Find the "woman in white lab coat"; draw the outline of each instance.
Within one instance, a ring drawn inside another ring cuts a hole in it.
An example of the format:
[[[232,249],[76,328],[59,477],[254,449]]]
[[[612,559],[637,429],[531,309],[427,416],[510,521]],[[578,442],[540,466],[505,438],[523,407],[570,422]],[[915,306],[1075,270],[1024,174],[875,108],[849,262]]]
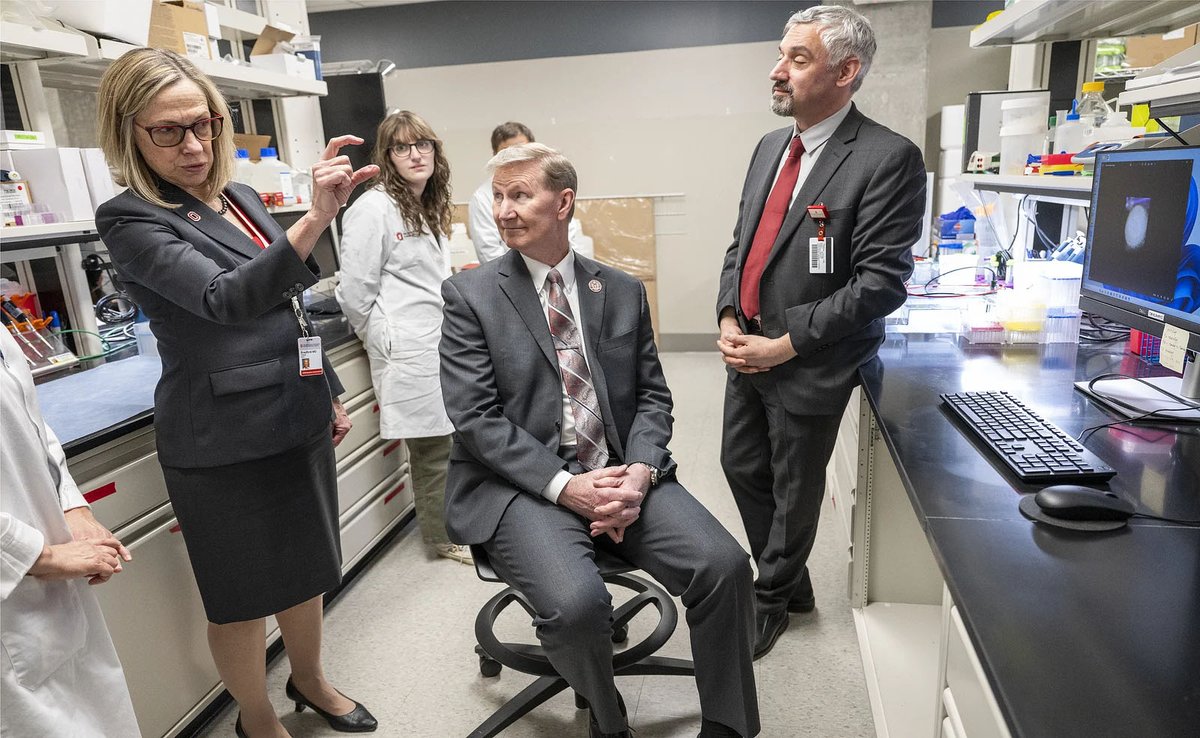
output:
[[[0,637],[3,641],[0,734],[8,736],[64,735],[103,738],[134,738],[140,735],[124,675],[97,600],[87,585],[104,583],[131,559],[126,549],[95,519],[69,473],[61,444],[42,420],[31,375],[21,348],[6,329],[0,328],[0,403],[4,425],[0,440],[0,579]]]
[[[449,542],[442,515],[451,427],[443,405],[440,386],[438,349],[442,316],[441,282],[451,274],[448,240],[451,211],[449,166],[439,139],[425,121],[410,111],[389,114],[379,125],[372,160],[380,169],[380,174],[346,212],[342,221],[340,284],[335,292],[345,315],[365,346],[370,360],[372,379],[380,410],[380,435],[386,439],[404,439],[408,448],[417,520],[424,540],[436,555],[468,563],[469,550]]]

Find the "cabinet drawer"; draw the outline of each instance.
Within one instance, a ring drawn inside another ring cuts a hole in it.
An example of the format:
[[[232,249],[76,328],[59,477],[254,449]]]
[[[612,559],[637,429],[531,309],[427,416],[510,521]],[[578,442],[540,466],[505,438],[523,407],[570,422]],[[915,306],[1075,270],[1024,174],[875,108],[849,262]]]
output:
[[[949,703],[955,706],[962,730],[958,738],[1010,738],[1010,734],[993,695],[985,675],[968,637],[957,607],[951,607],[949,630],[947,642],[946,673],[947,691],[950,695]]]
[[[343,362],[335,362],[335,370],[345,390],[341,396],[344,400],[348,400],[371,388],[371,379],[369,362],[366,355],[361,353]]]
[[[114,530],[164,504],[167,500],[165,483],[156,453],[150,453],[79,483],[79,488],[91,506],[94,516],[110,530]]]
[[[948,717],[943,719],[941,727],[941,738],[958,738],[957,734],[954,730],[950,720]]]
[[[343,572],[348,571],[412,504],[413,499],[410,478],[406,473],[391,478],[384,484],[379,485],[353,512],[342,526],[341,535],[343,563]]]
[[[124,671],[143,736],[163,736],[212,691],[220,681],[207,646],[207,622],[183,540],[168,504],[146,525],[133,533],[117,532],[130,549],[134,560],[124,565],[124,571],[95,589]]]
[[[335,449],[335,455],[338,462],[347,457],[370,440],[379,434],[379,407],[372,393],[368,394],[366,403],[359,407],[348,412],[352,425],[350,432]]]
[[[407,458],[406,449],[402,440],[389,441],[377,440],[365,447],[338,475],[339,516],[344,514],[384,480],[405,469]]]

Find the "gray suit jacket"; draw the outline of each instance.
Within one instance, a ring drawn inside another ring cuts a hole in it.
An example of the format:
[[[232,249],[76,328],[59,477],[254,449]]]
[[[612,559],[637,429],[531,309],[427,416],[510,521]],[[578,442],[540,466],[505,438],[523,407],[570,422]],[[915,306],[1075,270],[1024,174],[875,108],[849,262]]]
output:
[[[446,493],[446,523],[451,539],[463,545],[490,540],[508,503],[519,493],[537,495],[566,464],[558,455],[562,413],[562,384],[547,322],[524,260],[513,250],[497,260],[453,276],[442,285],[445,304],[440,349],[442,391],[448,414],[456,430],[450,456]],[[669,474],[675,469],[667,448],[672,429],[672,401],[658,360],[644,286],[634,277],[576,254],[575,267],[589,366],[605,423],[606,438],[614,457],[611,464],[645,462]],[[594,292],[586,286],[596,280],[602,288]]]
[[[760,285],[761,317],[764,335],[775,338],[788,333],[798,356],[751,379],[771,395],[778,391],[788,411],[799,414],[840,413],[856,380],[857,369],[874,357],[884,337],[883,318],[904,303],[907,297],[904,282],[912,272],[911,248],[920,236],[925,201],[926,179],[920,150],[910,141],[862,115],[855,106],[825,145],[789,210],[770,255]],[[744,330],[747,326],[739,302],[740,276],[780,161],[793,135],[794,125],[766,134],[756,147],[742,191],[738,221],[724,261],[717,302],[717,314],[733,306]],[[826,236],[833,237],[834,265],[832,274],[810,274],[808,240],[817,235],[817,224],[807,216],[806,207],[820,202],[830,210]]]
[[[217,466],[270,456],[299,446],[330,426],[332,396],[343,389],[326,358],[324,376],[300,377],[297,341],[301,333],[289,299],[318,281],[316,260],[301,261],[252,188],[232,182],[225,191],[272,243],[262,250],[248,237],[201,202],[171,185],[162,186],[167,201],[183,203],[172,211],[151,204],[127,191],[100,206],[96,215],[97,228],[126,289],[150,321],[164,368],[155,392],[155,424],[160,461],[163,465],[187,468]]]

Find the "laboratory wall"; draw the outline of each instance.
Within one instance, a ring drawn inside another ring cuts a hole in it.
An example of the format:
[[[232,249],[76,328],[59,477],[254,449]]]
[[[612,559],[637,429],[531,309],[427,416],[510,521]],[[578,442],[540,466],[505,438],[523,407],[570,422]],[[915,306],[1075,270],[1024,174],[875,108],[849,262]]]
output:
[[[532,127],[538,139],[563,151],[580,170],[580,197],[683,194],[670,208],[683,214],[658,220],[657,252],[660,344],[666,350],[712,350],[716,333],[714,305],[720,267],[736,221],[740,192],[750,155],[762,134],[789,123],[769,113],[770,81],[766,78],[776,58],[779,34],[789,14],[804,3],[736,3],[752,17],[768,5],[772,22],[753,29],[760,41],[599,53],[590,45],[583,54],[414,67],[408,57],[405,27],[396,26],[389,58],[401,66],[386,82],[389,106],[410,109],[426,117],[445,143],[453,174],[455,201],[465,201],[483,179],[491,129],[500,122],[517,119]],[[876,24],[880,47],[871,75],[855,99],[864,112],[921,144],[925,141],[926,99],[931,2],[857,4]],[[379,48],[366,41],[345,49],[348,23],[386,23],[388,15],[364,11],[312,15],[312,26],[335,59],[369,58]],[[721,35],[704,24],[690,38]],[[672,6],[676,3],[613,3],[618,6]],[[677,13],[674,24],[686,26],[694,20]],[[431,21],[421,16],[425,34],[432,33]],[[448,24],[463,20],[448,11]],[[624,25],[638,38],[636,23]],[[459,56],[480,56],[477,48]],[[434,11],[443,2],[423,6]],[[548,3],[569,8],[575,3]],[[337,30],[329,23],[337,15]],[[546,44],[561,49],[558,40]]]

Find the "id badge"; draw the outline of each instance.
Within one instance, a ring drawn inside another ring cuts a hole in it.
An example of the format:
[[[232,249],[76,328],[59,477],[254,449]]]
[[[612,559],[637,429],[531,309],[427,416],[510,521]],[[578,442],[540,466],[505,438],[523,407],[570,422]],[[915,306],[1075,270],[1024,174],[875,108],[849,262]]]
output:
[[[298,338],[299,370],[300,376],[323,376],[323,365],[321,343],[321,337],[312,336]]]
[[[833,250],[831,238],[809,238],[809,265],[811,274],[831,274],[833,270]]]

